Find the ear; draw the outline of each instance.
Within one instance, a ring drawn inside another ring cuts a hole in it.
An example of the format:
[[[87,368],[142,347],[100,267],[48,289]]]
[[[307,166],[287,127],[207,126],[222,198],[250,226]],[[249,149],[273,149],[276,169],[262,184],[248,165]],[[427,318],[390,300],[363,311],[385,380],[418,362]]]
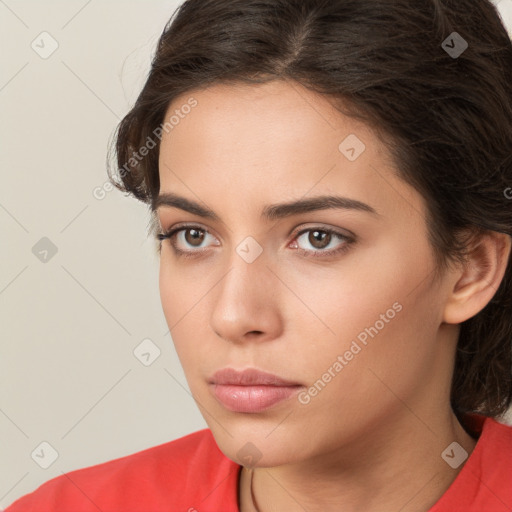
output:
[[[485,231],[470,245],[466,262],[453,276],[450,292],[445,305],[443,317],[443,322],[450,324],[459,324],[476,315],[488,304],[498,289],[505,274],[511,251],[512,238],[507,234],[490,231]]]

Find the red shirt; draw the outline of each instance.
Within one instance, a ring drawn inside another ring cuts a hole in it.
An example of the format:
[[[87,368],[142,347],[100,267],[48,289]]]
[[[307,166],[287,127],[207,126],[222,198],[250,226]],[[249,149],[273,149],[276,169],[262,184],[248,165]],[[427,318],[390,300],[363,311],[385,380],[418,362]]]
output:
[[[241,466],[226,457],[219,449],[209,429],[203,429],[173,441],[104,463],[66,473],[50,480],[31,493],[20,498],[4,511],[6,512],[239,512],[237,503],[238,481]],[[452,484],[429,512],[510,512],[512,508],[512,427],[483,416],[470,415],[470,426],[480,435],[477,444]]]

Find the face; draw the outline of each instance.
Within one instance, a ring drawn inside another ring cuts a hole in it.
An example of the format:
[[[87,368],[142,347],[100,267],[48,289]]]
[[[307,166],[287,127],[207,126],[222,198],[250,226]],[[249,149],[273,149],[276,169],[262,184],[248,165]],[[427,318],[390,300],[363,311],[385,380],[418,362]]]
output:
[[[449,388],[451,344],[438,338],[447,286],[431,281],[435,262],[427,239],[426,206],[422,197],[398,177],[385,147],[369,127],[339,113],[327,100],[295,83],[276,81],[261,85],[217,85],[176,98],[165,116],[167,120],[176,110],[187,113],[162,137],[159,162],[160,194],[171,193],[198,204],[216,216],[163,204],[156,209],[162,230],[182,229],[161,244],[159,287],[164,314],[191,391],[222,452],[240,464],[248,441],[257,448],[257,466],[267,467],[301,461],[357,444],[376,428],[404,418],[404,402],[420,411],[439,400],[439,389]],[[217,398],[209,382],[215,371],[228,367],[238,370],[256,368],[300,385],[285,399],[257,411],[233,410]],[[321,196],[345,197],[345,203],[320,201],[320,208],[267,208],[271,206],[316,199]],[[193,108],[183,108],[193,97],[197,103]]]

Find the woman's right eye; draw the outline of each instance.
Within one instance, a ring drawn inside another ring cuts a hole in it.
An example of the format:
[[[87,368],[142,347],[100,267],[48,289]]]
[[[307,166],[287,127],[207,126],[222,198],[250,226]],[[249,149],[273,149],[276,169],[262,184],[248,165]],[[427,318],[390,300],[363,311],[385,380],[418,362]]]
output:
[[[167,239],[169,240],[173,249],[177,255],[183,255],[192,256],[196,254],[205,252],[205,247],[201,247],[201,244],[206,240],[208,236],[215,238],[207,230],[198,226],[179,226],[181,227],[174,228],[164,233],[158,234],[157,237],[160,241]],[[196,249],[190,249],[191,247]]]

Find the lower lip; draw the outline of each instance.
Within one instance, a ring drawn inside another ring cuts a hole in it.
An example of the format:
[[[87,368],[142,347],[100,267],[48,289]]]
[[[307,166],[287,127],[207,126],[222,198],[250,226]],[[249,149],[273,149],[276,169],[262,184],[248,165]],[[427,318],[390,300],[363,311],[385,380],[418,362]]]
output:
[[[256,413],[267,409],[278,403],[290,398],[300,390],[303,386],[285,386],[255,385],[251,386],[210,384],[214,394],[221,403],[229,410],[236,412]]]

